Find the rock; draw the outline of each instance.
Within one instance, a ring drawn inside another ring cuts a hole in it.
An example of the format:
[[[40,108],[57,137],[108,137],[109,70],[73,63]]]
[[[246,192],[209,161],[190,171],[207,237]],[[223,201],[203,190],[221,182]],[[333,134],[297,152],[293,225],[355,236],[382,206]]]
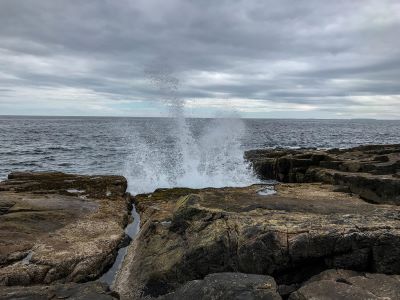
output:
[[[289,300],[326,299],[326,300],[349,299],[361,300],[366,299],[383,299],[392,300],[400,299],[400,276],[396,275],[374,274],[357,272],[345,270],[327,270],[313,277],[298,290],[290,295]]]
[[[278,286],[278,292],[282,298],[287,299],[291,293],[292,293],[298,289],[299,289],[300,285],[301,284],[292,284],[288,285],[284,284],[282,284]]]
[[[311,276],[331,268],[344,268],[353,270],[394,274],[400,274],[400,207],[389,205],[375,205],[364,201],[355,195],[338,191],[332,185],[317,183],[276,184],[276,194],[268,196],[260,196],[257,192],[262,186],[258,185],[242,188],[200,189],[160,189],[149,195],[139,195],[135,197],[136,207],[141,216],[142,224],[141,230],[134,243],[128,249],[126,258],[116,280],[115,287],[122,299],[133,299],[132,293],[142,289],[143,295],[155,297],[173,292],[186,282],[203,278],[211,273],[230,272],[238,272],[273,276],[285,293]]]
[[[82,176],[59,173],[14,173],[9,175],[9,180],[0,183],[0,286],[47,284],[55,282],[81,282],[96,279],[113,263],[119,246],[125,237],[124,228],[128,222],[130,198],[125,192],[127,184],[125,178],[118,176]]]
[[[308,175],[314,178],[315,181],[330,183],[347,187],[350,192],[357,194],[362,198],[373,203],[382,203],[400,205],[400,179],[395,177],[390,177],[386,175],[372,175],[368,173],[351,173],[319,168],[313,168],[307,171]]]
[[[41,173],[23,172],[16,172],[9,174],[7,181],[1,182],[0,187],[0,191],[5,191],[9,190],[17,192],[29,192],[43,194],[56,194],[74,196],[78,196],[95,199],[114,199],[124,196],[127,188],[127,182],[125,178],[121,176],[90,176],[67,174],[59,172],[45,172]]]
[[[320,182],[345,186],[351,192],[357,194],[364,199],[376,203],[382,203],[400,205],[400,179],[398,175],[400,168],[400,145],[371,145],[341,150],[337,149],[327,150],[304,149],[300,150],[253,150],[245,152],[245,157],[251,162],[255,171],[261,178],[268,179],[274,179],[284,182]]]
[[[92,299],[101,300],[107,300],[118,299],[118,295],[108,289],[107,285],[97,282],[91,282],[89,283],[77,284],[73,283],[63,284],[58,284],[46,286],[18,287],[0,287],[0,298],[4,300],[28,300],[32,299],[39,300],[57,299],[84,300]]]
[[[156,299],[163,300],[178,300],[182,299],[201,300],[209,299],[220,300],[270,300],[279,300],[281,298],[277,291],[277,286],[273,278],[269,276],[238,273],[218,273],[208,275],[202,280],[190,281],[186,283],[175,292],[162,296]]]

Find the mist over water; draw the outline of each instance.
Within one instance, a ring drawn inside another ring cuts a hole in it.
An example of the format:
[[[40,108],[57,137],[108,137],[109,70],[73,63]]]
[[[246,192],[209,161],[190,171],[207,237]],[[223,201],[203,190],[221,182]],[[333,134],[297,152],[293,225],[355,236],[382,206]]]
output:
[[[146,73],[150,81],[162,95],[160,101],[167,105],[172,119],[172,126],[164,128],[163,134],[170,136],[170,144],[169,151],[165,152],[153,146],[151,142],[133,132],[131,138],[132,151],[128,157],[125,168],[125,175],[128,179],[130,192],[135,194],[139,193],[152,192],[155,188],[186,187],[196,188],[209,187],[244,186],[258,182],[247,162],[243,158],[244,150],[240,142],[246,133],[245,123],[240,118],[213,119],[201,129],[201,134],[195,137],[184,114],[185,100],[179,96],[179,80],[173,76],[167,68],[149,68]]]

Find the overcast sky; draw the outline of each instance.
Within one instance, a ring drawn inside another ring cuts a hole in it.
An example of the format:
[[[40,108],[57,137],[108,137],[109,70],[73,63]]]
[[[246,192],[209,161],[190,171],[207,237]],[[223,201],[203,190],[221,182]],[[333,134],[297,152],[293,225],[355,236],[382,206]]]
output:
[[[0,114],[59,115],[159,116],[167,114],[162,92],[149,80],[148,70],[166,72],[179,81],[177,96],[186,101],[185,110],[188,116],[221,116],[235,113],[245,117],[286,118],[367,118],[400,119],[400,1],[381,0],[291,1],[157,0],[0,0]]]

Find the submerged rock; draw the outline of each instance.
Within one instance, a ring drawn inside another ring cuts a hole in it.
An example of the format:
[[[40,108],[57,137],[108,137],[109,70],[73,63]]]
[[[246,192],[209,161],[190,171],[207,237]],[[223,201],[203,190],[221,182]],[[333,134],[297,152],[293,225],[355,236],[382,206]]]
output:
[[[400,273],[400,207],[388,205],[376,205],[365,202],[356,195],[335,191],[335,186],[318,183],[311,183],[303,184],[277,184],[275,195],[263,196],[258,194],[260,186],[256,185],[245,188],[200,189],[202,190],[184,189],[157,190],[151,195],[139,195],[134,198],[143,222],[141,230],[133,245],[128,250],[127,257],[117,279],[115,287],[123,299],[132,299],[132,293],[142,289],[142,295],[155,297],[172,292],[186,282],[203,278],[209,274],[223,272],[239,272],[253,274],[272,275],[280,285],[284,284],[288,286],[302,282],[311,276],[329,268],[343,268],[363,271],[396,274]]]
[[[95,279],[101,275],[113,262],[117,253],[118,247],[124,238],[124,228],[128,221],[128,207],[130,203],[130,197],[125,192],[127,184],[125,178],[118,176],[82,176],[59,173],[12,173],[8,180],[0,183],[0,286],[28,285],[37,284],[49,284],[55,282],[81,282]]]

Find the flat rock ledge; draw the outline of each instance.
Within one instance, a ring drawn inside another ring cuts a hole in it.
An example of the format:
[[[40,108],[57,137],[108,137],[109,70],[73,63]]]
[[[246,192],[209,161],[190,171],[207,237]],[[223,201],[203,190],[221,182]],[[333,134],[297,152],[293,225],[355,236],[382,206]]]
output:
[[[114,287],[122,299],[139,299],[144,298],[167,299],[365,299],[366,294],[372,299],[398,299],[400,264],[400,207],[397,206],[400,192],[397,188],[397,172],[384,171],[383,159],[391,170],[397,170],[398,146],[372,146],[346,150],[319,151],[315,150],[290,151],[284,150],[251,152],[247,154],[255,169],[264,179],[278,179],[283,182],[274,185],[275,193],[266,193],[264,184],[240,188],[222,188],[190,189],[184,188],[158,189],[154,193],[134,196],[134,200],[142,221],[141,229],[134,243],[130,246]],[[379,186],[388,178],[387,187],[380,190],[363,183],[362,179],[354,179],[358,185],[351,186],[353,180],[321,180],[310,176],[319,172],[335,172],[353,178],[367,178]],[[349,166],[353,164],[364,166],[364,171],[372,165],[389,174],[374,174],[378,171],[359,172],[362,167]],[[320,166],[322,161],[331,162],[337,167],[331,169]],[[284,151],[286,167],[282,169],[280,160]],[[373,291],[381,282],[388,283],[379,291]],[[306,167],[296,168],[298,158]],[[325,275],[327,271],[332,273],[329,281]],[[351,168],[338,170],[341,164]],[[336,278],[332,274],[343,274]]]
[[[82,176],[59,173],[12,173],[6,181],[0,182],[0,299],[16,298],[25,293],[39,299],[47,293],[56,293],[70,289],[82,292],[80,285],[72,284],[93,280],[99,277],[114,261],[118,250],[125,237],[124,229],[129,220],[130,195],[126,193],[127,181],[123,176]],[[81,287],[89,292],[101,291],[100,295],[106,295],[108,291],[100,285],[88,284]],[[39,285],[33,288],[22,288],[22,286]],[[64,288],[63,283],[72,283]]]

